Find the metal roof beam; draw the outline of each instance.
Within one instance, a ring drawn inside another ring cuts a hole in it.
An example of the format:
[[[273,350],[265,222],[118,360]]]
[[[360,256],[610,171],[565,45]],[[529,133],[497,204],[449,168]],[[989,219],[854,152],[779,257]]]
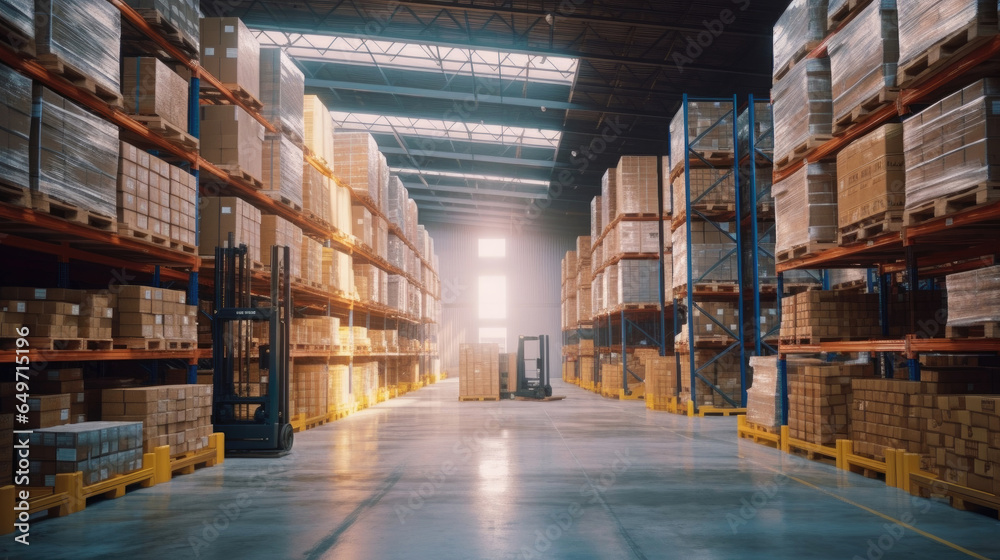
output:
[[[451,159],[474,162],[481,162],[513,165],[523,167],[544,168],[548,169],[555,168],[570,168],[570,166],[549,160],[522,159],[511,157],[490,156],[477,154],[428,150],[393,148],[380,146],[379,150],[384,154],[399,155],[406,155],[417,157]]]
[[[521,198],[541,200],[545,199],[549,196],[546,192],[540,193],[533,193],[513,191],[508,191],[496,189],[487,189],[467,187],[440,186],[436,185],[417,183],[406,183],[408,191],[413,191],[418,190],[448,192],[515,198]]]
[[[438,202],[446,204],[454,204],[468,206],[479,206],[514,209],[523,209],[530,205],[531,201],[526,201],[518,203],[509,202],[477,200],[462,198],[456,198],[415,194],[410,194],[410,198],[416,201],[433,202]],[[432,208],[448,209],[447,206],[433,207]]]

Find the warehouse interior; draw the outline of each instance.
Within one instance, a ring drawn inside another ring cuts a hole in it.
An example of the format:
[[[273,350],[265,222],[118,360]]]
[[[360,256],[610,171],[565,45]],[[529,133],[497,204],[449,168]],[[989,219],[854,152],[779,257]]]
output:
[[[10,265],[0,272],[0,554],[10,558],[424,558],[1000,558],[1000,263],[1000,160],[1000,4],[970,0],[593,1],[399,0],[0,0],[0,253]]]

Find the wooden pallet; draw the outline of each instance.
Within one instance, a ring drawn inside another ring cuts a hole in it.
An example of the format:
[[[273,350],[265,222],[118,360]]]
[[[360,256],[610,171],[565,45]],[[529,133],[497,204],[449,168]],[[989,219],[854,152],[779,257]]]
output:
[[[780,171],[786,168],[804,158],[811,152],[832,139],[833,135],[827,135],[821,134],[819,135],[811,135],[804,141],[796,146],[789,152],[775,160],[774,167],[776,171]]]
[[[459,396],[459,402],[476,401],[499,401],[501,397],[497,396]]]
[[[773,83],[776,83],[783,78],[800,62],[812,51],[819,46],[820,41],[810,41],[805,44],[793,55],[791,59],[783,64],[780,68],[775,70],[773,74]]]
[[[814,256],[824,251],[837,247],[837,243],[819,242],[812,241],[805,244],[796,246],[786,250],[777,252],[776,259],[778,263],[786,262],[795,259]]]
[[[112,350],[112,339],[68,338],[40,337],[26,337],[30,348],[38,350],[49,350],[53,351],[66,350],[80,351],[89,350]],[[8,339],[3,341],[3,347],[13,348],[15,339]]]
[[[155,29],[174,46],[191,59],[198,60],[200,51],[198,42],[181,30],[165,16],[156,9],[135,9],[151,27]]]
[[[988,23],[973,22],[929,47],[925,52],[911,60],[899,64],[897,70],[897,84],[904,89],[912,88],[925,82],[949,66],[951,61],[963,56],[991,40],[998,32],[997,23]]]
[[[755,443],[772,447],[779,450],[781,446],[781,437],[779,428],[773,428],[753,423],[747,420],[745,416],[739,416],[737,420],[737,432],[738,438],[747,439]]]
[[[232,93],[233,97],[248,107],[251,111],[258,112],[263,108],[263,103],[251,93],[238,84],[230,83],[224,83],[221,85]],[[201,83],[201,89],[200,94],[202,99],[205,99],[216,104],[229,104],[229,100],[218,90],[203,80]]]
[[[217,165],[218,168],[226,172],[232,180],[254,190],[259,190],[263,189],[264,185],[262,181],[244,170],[239,165],[226,164],[222,165]]]
[[[827,19],[827,29],[831,32],[837,29],[849,19],[859,12],[869,4],[872,0],[850,0],[840,6],[834,11],[829,11]]]
[[[839,244],[843,246],[866,240],[882,234],[901,231],[903,226],[902,211],[889,211],[880,213],[845,227],[839,228]]]
[[[48,194],[35,191],[31,191],[31,206],[33,210],[60,218],[64,220],[108,232],[117,232],[117,220],[81,208],[77,205],[61,201]]]
[[[31,192],[28,188],[13,185],[5,183],[3,178],[0,178],[0,201],[9,205],[19,207],[31,207]]]
[[[58,75],[73,85],[94,95],[112,107],[122,109],[124,106],[122,94],[115,88],[110,88],[98,82],[83,71],[52,53],[44,53],[37,56],[37,62],[50,73]]]
[[[945,338],[952,339],[991,339],[1000,338],[1000,322],[989,322],[981,324],[966,326],[945,326]]]
[[[112,349],[153,350],[161,350],[165,349],[165,343],[164,339],[153,338],[125,337],[115,338],[113,342]]]
[[[261,193],[271,198],[280,204],[285,206],[298,212],[302,212],[302,205],[293,201],[286,196],[281,191],[275,190],[262,190]]]
[[[191,350],[196,348],[197,343],[195,340],[187,339],[165,339],[166,350],[178,351],[183,350]]]
[[[169,122],[158,116],[134,115],[130,115],[133,119],[143,124],[152,132],[174,145],[188,151],[196,151],[199,147],[199,140],[180,127]]]
[[[899,88],[889,87],[883,87],[876,93],[870,97],[865,99],[858,105],[834,120],[833,132],[834,136],[841,136],[847,132],[853,126],[866,120],[875,112],[887,105],[895,104],[900,92]]]
[[[816,345],[825,342],[844,342],[853,340],[849,337],[808,336],[783,336],[779,335],[778,339],[780,345],[790,345],[794,346],[801,345]]]
[[[119,236],[129,237],[176,251],[192,255],[197,254],[198,247],[194,245],[190,245],[173,239],[167,236],[119,222],[117,226]]]
[[[952,194],[944,195],[913,208],[904,211],[903,222],[905,226],[910,227],[919,225],[932,220],[954,214],[972,208],[992,203],[1000,199],[1000,183],[988,182],[975,185],[966,190]]]
[[[689,154],[688,168],[728,167],[733,165],[735,159],[734,150],[704,150],[690,149]],[[670,182],[683,174],[685,167],[682,159],[676,162],[670,173]]]

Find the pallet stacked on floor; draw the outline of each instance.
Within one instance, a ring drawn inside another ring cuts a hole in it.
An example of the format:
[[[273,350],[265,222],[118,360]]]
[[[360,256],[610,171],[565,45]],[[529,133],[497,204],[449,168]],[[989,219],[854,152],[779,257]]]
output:
[[[823,50],[812,52],[787,69],[775,67],[775,142],[777,169],[775,175],[779,271],[807,268],[834,268],[843,262],[877,269],[869,273],[828,275],[829,290],[795,295],[784,300],[776,391],[760,387],[763,400],[779,407],[760,431],[755,424],[741,424],[740,434],[814,456],[836,459],[839,467],[885,477],[887,483],[919,495],[946,495],[956,507],[1000,509],[995,443],[988,437],[996,398],[978,396],[999,392],[991,373],[996,364],[998,272],[991,262],[992,249],[975,240],[995,236],[991,223],[1000,213],[991,147],[996,141],[991,119],[1000,88],[983,63],[1000,49],[993,40],[1000,32],[996,7],[970,1],[922,2],[830,3],[827,24],[831,34]],[[836,352],[848,361],[796,367],[789,356]],[[776,27],[774,36],[804,43],[799,50],[811,50],[803,35]],[[808,12],[816,29],[821,13],[804,11],[809,2],[796,2],[788,9]],[[787,410],[781,392],[782,372],[787,372]],[[776,438],[772,431],[785,421],[788,425]],[[846,429],[843,423],[845,401],[850,403]],[[847,137],[824,138],[826,130]],[[905,249],[919,245],[920,254]],[[782,21],[796,18],[787,12]]]
[[[499,345],[494,343],[479,343],[475,344],[461,343],[459,350],[459,401],[499,401],[501,389],[500,383],[499,364],[500,356]]]

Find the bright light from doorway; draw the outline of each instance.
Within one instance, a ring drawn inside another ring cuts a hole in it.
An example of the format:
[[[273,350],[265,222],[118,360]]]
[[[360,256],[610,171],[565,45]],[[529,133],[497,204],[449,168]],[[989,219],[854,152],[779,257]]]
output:
[[[480,258],[505,258],[505,239],[479,239],[478,254]]]
[[[506,276],[479,276],[479,292],[478,296],[479,308],[479,319],[506,319]]]

